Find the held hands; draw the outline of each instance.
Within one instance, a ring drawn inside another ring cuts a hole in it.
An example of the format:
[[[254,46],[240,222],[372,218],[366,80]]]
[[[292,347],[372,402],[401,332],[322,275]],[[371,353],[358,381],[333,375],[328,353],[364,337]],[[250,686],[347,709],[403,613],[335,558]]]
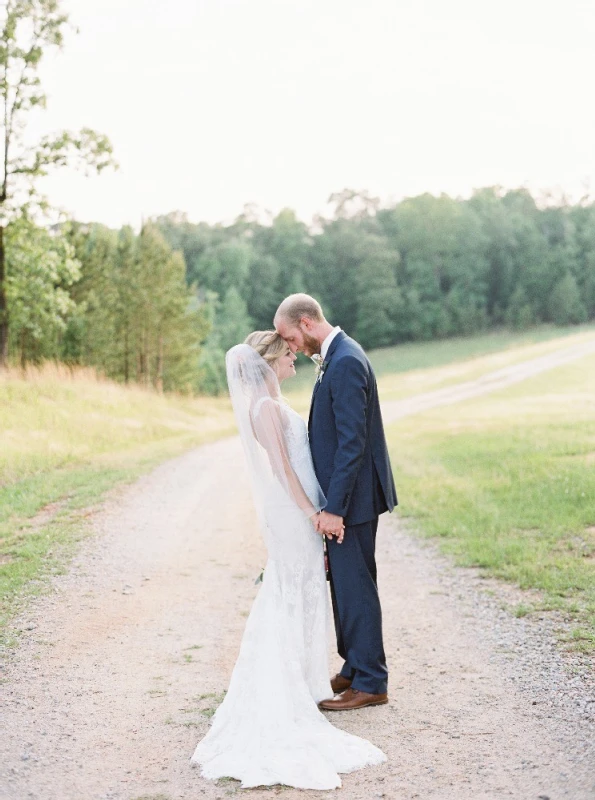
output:
[[[334,535],[336,537],[339,544],[343,542],[345,528],[342,517],[330,513],[325,511],[322,511],[312,517],[312,520],[316,531],[327,537],[330,541]]]

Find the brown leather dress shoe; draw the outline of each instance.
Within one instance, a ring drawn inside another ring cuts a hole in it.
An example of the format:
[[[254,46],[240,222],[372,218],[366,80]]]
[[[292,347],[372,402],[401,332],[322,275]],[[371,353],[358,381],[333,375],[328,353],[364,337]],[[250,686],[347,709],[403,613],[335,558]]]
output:
[[[322,701],[318,704],[320,709],[334,711],[351,710],[365,707],[379,705],[388,703],[388,697],[386,693],[382,694],[373,694],[360,691],[356,689],[348,688],[340,695],[332,699]]]
[[[330,681],[331,687],[334,693],[337,694],[342,692],[349,688],[350,688],[352,681],[344,677],[338,672]]]

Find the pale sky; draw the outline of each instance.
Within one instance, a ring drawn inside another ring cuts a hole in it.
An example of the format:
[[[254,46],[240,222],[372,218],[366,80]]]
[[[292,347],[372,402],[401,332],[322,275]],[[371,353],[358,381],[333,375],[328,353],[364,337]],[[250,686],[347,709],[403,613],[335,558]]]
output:
[[[468,195],[474,187],[498,184],[510,187],[525,185],[534,190],[561,188],[577,198],[586,180],[595,190],[595,0],[270,0],[68,0],[66,5],[81,33],[69,37],[64,52],[48,61],[44,71],[50,100],[39,131],[90,126],[110,135],[120,172],[89,179],[66,173],[45,182],[51,200],[83,220],[138,225],[141,218],[176,210],[186,211],[191,221],[231,221],[250,202],[275,212],[289,205],[306,221],[324,207],[330,193],[344,188],[365,189],[385,200],[425,192]]]

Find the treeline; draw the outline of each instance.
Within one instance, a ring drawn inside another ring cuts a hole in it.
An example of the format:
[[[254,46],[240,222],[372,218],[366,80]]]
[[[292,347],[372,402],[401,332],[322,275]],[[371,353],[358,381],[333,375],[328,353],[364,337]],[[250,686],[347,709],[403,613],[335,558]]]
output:
[[[10,321],[9,352],[12,361],[23,365],[53,359],[73,365],[88,365],[117,380],[131,381],[161,389],[194,392],[200,388],[199,352],[210,326],[194,287],[187,286],[185,263],[181,253],[173,251],[155,225],[146,224],[138,235],[128,226],[116,232],[100,225],[67,224],[49,231],[22,217],[9,225],[6,231],[8,317]]]
[[[278,303],[289,293],[305,290],[320,299],[328,317],[371,348],[413,340],[467,334],[503,324],[519,328],[542,322],[574,324],[595,318],[595,203],[538,204],[527,190],[479,189],[468,201],[424,194],[384,208],[370,195],[346,190],[330,197],[332,211],[308,227],[289,209],[265,220],[250,207],[231,225],[192,224],[179,212],[149,221],[138,234],[128,227],[116,232],[100,225],[70,223],[47,229],[33,223],[49,205],[36,186],[39,180],[54,170],[76,166],[99,172],[116,166],[108,137],[92,129],[61,130],[37,139],[27,131],[31,116],[47,106],[39,68],[46,52],[61,48],[69,20],[58,0],[7,3],[0,18],[0,128],[3,144],[0,160],[0,367],[52,359],[95,367],[113,378],[171,390],[218,393],[225,390],[224,352],[253,328],[269,328]]]
[[[23,363],[51,358],[74,364],[93,365],[112,378],[173,390],[216,393],[225,391],[224,352],[253,329],[270,327],[277,304],[290,292],[306,291],[319,298],[330,321],[343,327],[369,349],[414,340],[469,334],[495,326],[527,327],[537,323],[576,324],[595,318],[595,204],[568,204],[540,207],[526,190],[506,191],[487,187],[466,200],[421,195],[384,208],[369,195],[345,191],[332,197],[332,213],[308,227],[289,209],[265,221],[249,208],[230,225],[191,224],[180,212],[150,220],[138,234],[128,227],[116,232],[100,225],[66,224],[48,231],[21,217],[6,227],[7,293],[11,360]]]
[[[212,329],[203,349],[203,388],[213,392],[224,388],[223,352],[251,328],[268,328],[280,299],[294,291],[308,291],[320,300],[330,321],[343,327],[369,349],[407,341],[464,335],[502,325],[521,328],[544,322],[573,325],[595,318],[595,205],[561,203],[540,208],[529,191],[487,188],[476,191],[468,201],[426,194],[383,208],[369,195],[346,190],[331,197],[332,213],[309,228],[289,209],[264,222],[249,210],[229,226],[190,223],[183,215],[173,214],[154,220],[172,247],[184,253],[188,282],[199,287],[203,297],[210,297]]]

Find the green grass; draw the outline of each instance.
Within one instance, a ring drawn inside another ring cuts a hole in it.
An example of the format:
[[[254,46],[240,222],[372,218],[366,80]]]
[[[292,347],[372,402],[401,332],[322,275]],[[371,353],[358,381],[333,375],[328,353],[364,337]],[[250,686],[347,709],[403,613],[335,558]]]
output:
[[[417,342],[373,350],[368,353],[378,380],[380,395],[383,401],[400,399],[479,377],[484,374],[521,361],[539,356],[556,349],[577,343],[587,338],[595,332],[595,325],[570,328],[560,328],[552,326],[541,326],[524,332],[496,331],[480,335],[427,342]],[[314,366],[302,355],[298,355],[297,376],[284,382],[283,391],[294,408],[302,412],[307,412],[314,380]]]
[[[26,380],[17,373],[0,373],[0,486],[10,485],[30,476],[97,460],[104,454],[111,459],[115,453],[150,453],[156,443],[176,440],[190,445],[207,439],[233,427],[231,408],[227,400],[195,399],[172,395],[162,395],[137,387],[126,387],[99,379],[88,371],[71,373],[68,369],[48,366],[43,370],[31,371]]]
[[[56,367],[47,367],[24,378],[14,373],[0,374],[0,643],[12,644],[12,636],[7,633],[7,623],[29,597],[45,590],[48,577],[62,570],[76,543],[86,530],[86,510],[94,506],[115,486],[132,481],[161,462],[190,448],[235,430],[229,400],[194,399],[161,395],[135,387],[127,388],[99,379],[90,372],[73,373]]]
[[[489,373],[575,345],[592,338],[595,333],[595,326],[578,332],[568,333],[544,340],[528,341],[518,339],[510,341],[508,336],[496,337],[495,343],[480,337],[476,340],[467,340],[468,347],[501,343],[505,349],[469,355],[454,363],[438,364],[425,368],[416,368],[404,373],[382,374],[379,380],[379,391],[383,401],[397,400],[477,379]],[[434,354],[437,362],[443,352],[438,347]],[[541,329],[535,333],[545,333]]]
[[[417,342],[405,344],[392,348],[385,348],[371,351],[370,357],[378,377],[388,374],[401,373],[406,371],[439,367],[485,355],[564,338],[574,338],[582,334],[595,332],[595,328],[592,324],[573,328],[550,326],[539,326],[526,331],[497,330],[468,337],[460,337],[427,342]]]
[[[460,565],[484,568],[486,573],[537,593],[539,601],[520,605],[515,612],[520,616],[535,610],[558,609],[575,624],[574,646],[587,651],[595,648],[595,357],[587,357],[498,393],[405,419],[389,427],[389,436],[401,505],[401,514],[414,518],[418,529],[427,536],[436,537]]]

